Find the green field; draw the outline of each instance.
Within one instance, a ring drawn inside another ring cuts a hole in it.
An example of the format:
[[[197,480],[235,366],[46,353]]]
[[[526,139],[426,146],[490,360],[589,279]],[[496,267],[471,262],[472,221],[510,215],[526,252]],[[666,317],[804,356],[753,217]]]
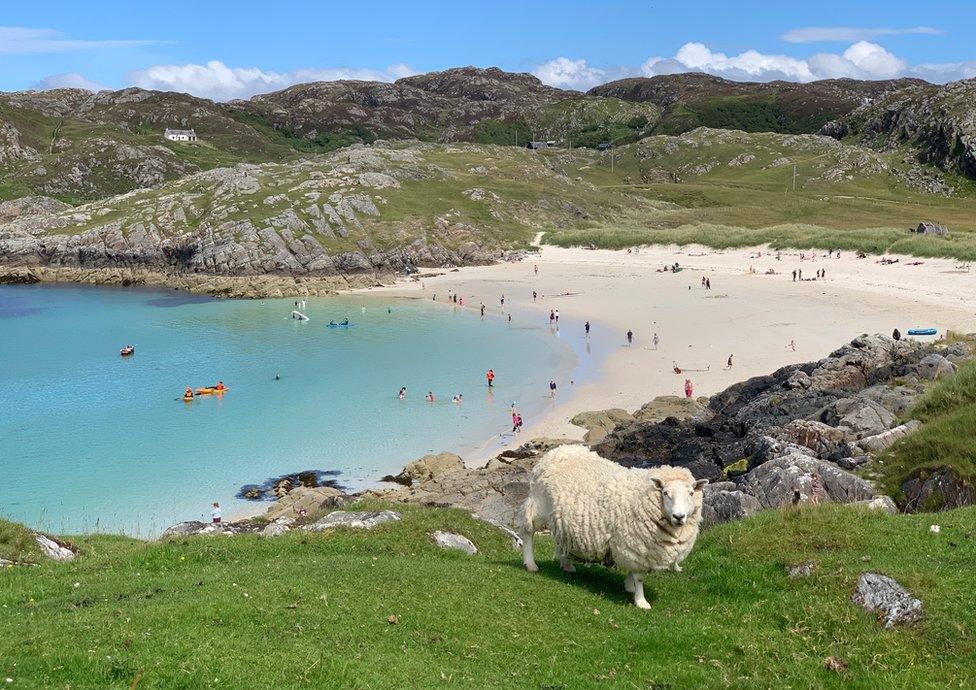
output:
[[[455,510],[400,507],[405,519],[365,533],[289,534],[282,537],[198,537],[149,544],[111,535],[73,538],[82,553],[74,562],[0,570],[4,633],[0,638],[0,676],[14,679],[8,687],[359,687],[363,688],[424,687],[657,687],[971,687],[976,681],[976,608],[972,604],[972,584],[976,571],[976,508],[940,513],[941,535],[930,534],[931,515],[889,516],[851,507],[828,507],[774,511],[705,531],[681,574],[661,573],[647,577],[651,611],[637,610],[623,591],[623,575],[596,565],[573,575],[563,574],[553,562],[548,541],[542,540],[539,574],[525,572],[506,535]],[[923,619],[913,627],[887,630],[849,601],[859,574],[868,569],[895,577],[925,602]],[[437,528],[468,535],[482,550],[476,557],[436,549],[426,535]],[[810,578],[788,579],[783,566],[810,561],[816,566]],[[829,658],[837,659],[846,670],[827,669]]]

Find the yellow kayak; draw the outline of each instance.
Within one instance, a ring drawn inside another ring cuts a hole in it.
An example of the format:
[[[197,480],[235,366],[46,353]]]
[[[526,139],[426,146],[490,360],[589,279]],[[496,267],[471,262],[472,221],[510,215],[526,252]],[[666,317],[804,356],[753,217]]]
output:
[[[209,387],[195,389],[197,395],[202,395],[221,394],[226,392],[230,389],[226,388],[220,389]]]

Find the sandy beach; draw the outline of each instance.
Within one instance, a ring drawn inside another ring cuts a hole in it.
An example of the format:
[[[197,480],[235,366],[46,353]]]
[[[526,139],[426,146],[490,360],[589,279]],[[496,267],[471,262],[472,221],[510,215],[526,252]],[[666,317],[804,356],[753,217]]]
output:
[[[447,304],[449,291],[464,297],[467,308],[477,310],[483,301],[490,315],[512,314],[513,323],[549,324],[549,310],[560,310],[560,338],[584,338],[582,322],[591,321],[592,338],[610,338],[615,345],[594,376],[578,385],[557,378],[559,392],[540,419],[527,419],[522,437],[508,443],[495,439],[466,461],[477,465],[499,450],[537,436],[581,438],[584,431],[568,422],[580,411],[617,408],[633,411],[657,395],[683,395],[685,378],[692,379],[695,396],[711,395],[751,376],[769,373],[786,364],[819,359],[859,334],[924,327],[971,332],[976,330],[976,272],[954,260],[888,256],[898,263],[882,264],[876,255],[861,259],[849,251],[827,258],[825,252],[774,251],[765,247],[720,251],[698,246],[654,246],[634,252],[547,247],[523,262],[465,268],[378,290],[407,297],[421,297]],[[684,269],[676,274],[660,270],[677,262]],[[627,345],[626,331],[633,330],[634,344]],[[802,280],[793,281],[792,270],[802,271]],[[708,278],[712,289],[702,288],[702,277]],[[495,364],[499,376],[504,376],[504,364]],[[672,371],[675,362],[683,371],[679,376]],[[825,277],[811,281],[820,270],[825,270]],[[653,345],[654,332],[660,337],[657,349]],[[731,354],[734,366],[726,367]]]

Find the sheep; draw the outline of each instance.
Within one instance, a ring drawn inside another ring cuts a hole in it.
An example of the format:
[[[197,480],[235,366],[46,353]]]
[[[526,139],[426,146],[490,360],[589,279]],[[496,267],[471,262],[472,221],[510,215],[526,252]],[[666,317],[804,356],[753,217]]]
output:
[[[523,562],[529,572],[537,571],[533,542],[534,533],[547,528],[552,532],[558,561],[565,572],[575,572],[571,558],[586,562],[612,563],[627,573],[624,589],[633,595],[635,605],[643,609],[651,608],[642,591],[646,572],[670,568],[681,573],[681,563],[690,552],[698,535],[702,508],[702,490],[709,480],[696,480],[686,468],[663,466],[650,469],[628,469],[605,459],[582,445],[564,445],[548,451],[531,471],[528,496],[517,518],[520,536],[523,542]]]

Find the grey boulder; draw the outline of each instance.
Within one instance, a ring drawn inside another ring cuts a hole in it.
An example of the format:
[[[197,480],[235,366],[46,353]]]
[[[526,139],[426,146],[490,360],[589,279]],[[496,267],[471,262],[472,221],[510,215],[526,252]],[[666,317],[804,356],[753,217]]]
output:
[[[890,577],[881,574],[868,572],[860,575],[852,601],[866,610],[876,612],[886,628],[890,628],[897,624],[910,623],[920,619],[923,602],[914,597],[903,587]]]
[[[45,556],[57,561],[68,561],[73,559],[76,555],[74,551],[58,543],[46,536],[38,533],[34,533],[34,539]]]
[[[929,380],[934,380],[945,376],[952,375],[956,370],[956,366],[942,355],[936,354],[929,354],[921,359],[916,367],[917,372],[920,377]]]
[[[436,531],[430,535],[435,544],[442,549],[452,549],[462,551],[470,555],[474,555],[478,553],[477,547],[468,539],[462,535],[450,532]]]
[[[385,510],[381,511],[336,511],[305,527],[301,528],[306,531],[322,531],[335,528],[344,527],[355,529],[371,529],[381,524],[392,521],[401,521],[401,515],[395,511]]]

